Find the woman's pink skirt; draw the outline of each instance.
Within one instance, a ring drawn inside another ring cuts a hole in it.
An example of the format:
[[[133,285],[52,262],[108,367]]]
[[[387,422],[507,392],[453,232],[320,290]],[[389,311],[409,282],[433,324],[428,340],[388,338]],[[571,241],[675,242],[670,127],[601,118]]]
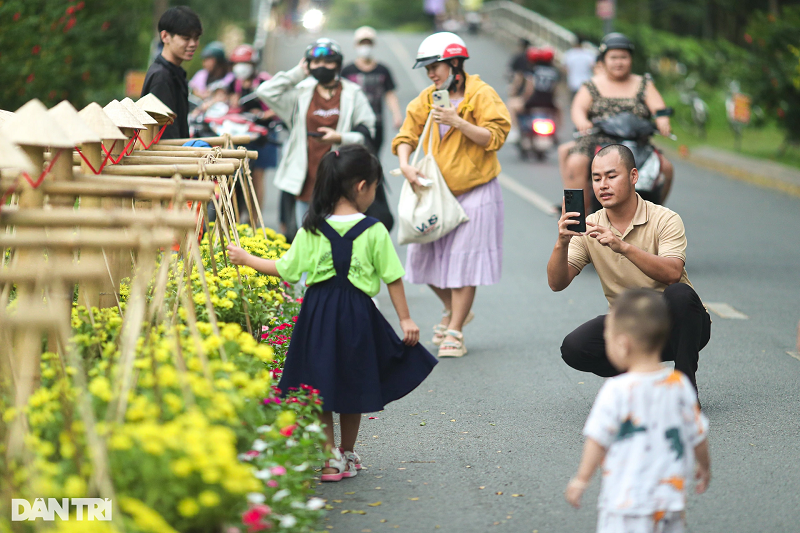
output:
[[[406,263],[406,281],[416,284],[428,284],[440,288],[457,288],[473,286],[492,285],[498,283],[501,275],[504,220],[504,207],[500,184],[496,178],[462,195],[456,197],[469,218],[468,222],[464,223],[440,240],[425,244],[408,244]]]

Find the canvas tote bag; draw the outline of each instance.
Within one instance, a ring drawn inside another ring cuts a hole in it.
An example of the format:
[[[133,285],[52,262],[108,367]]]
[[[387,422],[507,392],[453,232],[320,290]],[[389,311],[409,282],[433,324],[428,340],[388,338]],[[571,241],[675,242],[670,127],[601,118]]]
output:
[[[448,187],[432,153],[432,135],[430,131],[433,120],[430,112],[416,151],[410,164],[425,176],[424,185],[415,191],[407,179],[403,181],[398,208],[398,244],[427,243],[440,239],[452,231],[462,223],[470,220]],[[419,161],[422,150],[422,142],[428,134],[428,153]]]

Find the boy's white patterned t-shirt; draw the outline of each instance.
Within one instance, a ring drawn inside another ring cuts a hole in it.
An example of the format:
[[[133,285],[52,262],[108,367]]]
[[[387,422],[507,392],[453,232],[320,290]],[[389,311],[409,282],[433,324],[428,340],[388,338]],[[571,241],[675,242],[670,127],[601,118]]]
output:
[[[700,411],[695,390],[683,373],[666,368],[662,371],[643,373],[627,373],[607,380],[599,392],[584,429],[584,435],[598,442],[607,450],[602,470],[603,478],[598,507],[609,512],[631,515],[650,515],[657,512],[680,511],[685,509],[686,488],[694,469],[694,448],[707,437],[708,421]]]

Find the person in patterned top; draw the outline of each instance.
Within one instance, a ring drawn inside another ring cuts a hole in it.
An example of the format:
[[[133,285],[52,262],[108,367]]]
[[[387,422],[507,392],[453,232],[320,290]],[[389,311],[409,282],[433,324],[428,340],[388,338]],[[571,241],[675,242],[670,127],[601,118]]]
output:
[[[595,471],[602,463],[602,486],[599,501],[598,533],[684,533],[685,527],[686,489],[696,463],[696,493],[704,493],[710,481],[710,460],[708,448],[708,421],[700,411],[694,388],[686,376],[662,365],[660,355],[670,331],[670,312],[663,299],[657,292],[647,289],[626,291],[615,300],[605,328],[607,352],[612,364],[625,373],[607,380],[600,390],[584,428],[585,444],[578,472],[567,486],[565,497],[576,509]]]

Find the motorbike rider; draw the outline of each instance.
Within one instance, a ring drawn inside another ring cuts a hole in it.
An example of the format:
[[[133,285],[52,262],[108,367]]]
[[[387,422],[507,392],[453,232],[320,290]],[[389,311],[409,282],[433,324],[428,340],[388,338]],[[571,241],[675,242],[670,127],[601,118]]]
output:
[[[189,82],[189,87],[195,95],[202,99],[206,99],[210,97],[214,88],[221,85],[227,86],[234,78],[234,76],[230,69],[222,43],[218,41],[212,41],[204,47],[201,54],[202,60],[202,69],[196,72]]]
[[[509,66],[509,79],[507,107],[511,114],[511,130],[506,141],[513,144],[518,142],[520,138],[520,133],[517,121],[517,115],[523,112],[525,100],[529,95],[529,85],[527,77],[530,72],[531,66],[528,56],[528,51],[531,47],[531,43],[525,38],[519,40],[519,48],[516,54],[513,56]]]
[[[554,52],[552,48],[547,47],[543,48],[530,48],[528,52],[528,58],[532,66],[532,93],[525,103],[525,109],[527,113],[534,108],[541,108],[552,109],[558,123],[559,115],[559,110],[555,102],[555,92],[560,76],[558,69],[553,66]]]
[[[665,113],[664,101],[649,75],[642,76],[631,73],[634,46],[632,41],[623,34],[614,32],[604,37],[599,48],[603,68],[598,72],[578,90],[572,103],[571,112],[572,121],[582,136],[568,152],[564,167],[561,172],[565,188],[584,189],[587,213],[593,203],[593,191],[588,181],[590,162],[598,145],[608,144],[615,141],[602,135],[591,133],[593,121],[628,112],[647,120],[654,116],[658,131],[667,137],[671,132],[669,117]],[[661,154],[661,168],[665,178],[660,204],[664,202],[669,192],[673,176],[673,165]]]

